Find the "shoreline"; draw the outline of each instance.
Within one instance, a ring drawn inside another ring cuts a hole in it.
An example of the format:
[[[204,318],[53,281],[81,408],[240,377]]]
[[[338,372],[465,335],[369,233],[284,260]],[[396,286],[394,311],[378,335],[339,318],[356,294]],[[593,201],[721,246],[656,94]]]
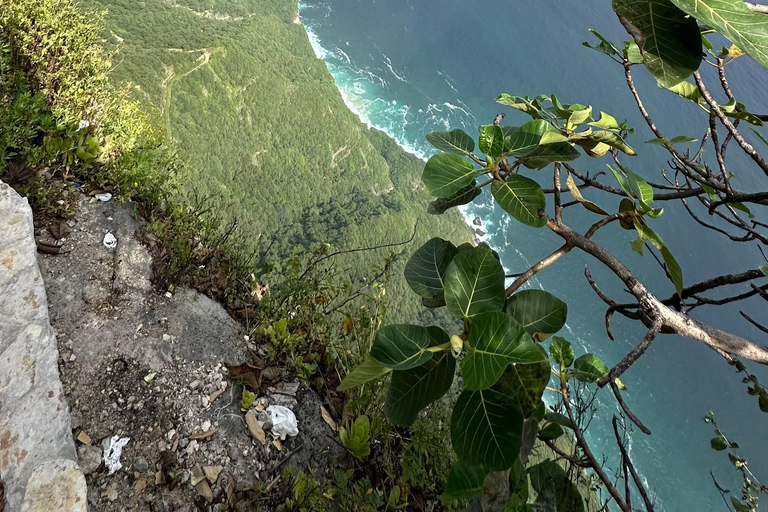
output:
[[[329,67],[325,57],[329,52],[322,46],[319,38],[301,18],[301,9],[306,5],[297,1],[297,13],[294,22],[301,25],[304,29],[315,56],[324,63],[329,74],[332,78],[341,97],[348,110],[356,116],[369,129],[374,129],[383,133],[397,144],[404,151],[420,159],[426,163],[429,155],[405,143],[385,128],[372,123],[362,108],[353,101],[348,92],[339,87],[336,77]],[[457,207],[470,233],[475,244],[485,243],[489,244],[489,230],[485,220],[479,214],[470,212],[471,202],[470,204]],[[476,224],[476,219],[480,219],[480,224]],[[494,250],[498,249],[491,246]]]

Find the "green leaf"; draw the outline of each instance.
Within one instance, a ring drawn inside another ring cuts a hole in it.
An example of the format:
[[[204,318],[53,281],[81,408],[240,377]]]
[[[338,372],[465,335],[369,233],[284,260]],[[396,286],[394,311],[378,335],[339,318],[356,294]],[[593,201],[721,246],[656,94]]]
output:
[[[554,361],[559,364],[562,370],[570,366],[574,360],[574,351],[572,345],[564,337],[554,336],[550,344],[550,353]]]
[[[539,211],[546,208],[546,200],[543,189],[535,181],[520,175],[510,175],[504,183],[494,181],[491,186],[492,194],[500,207],[519,221],[529,226],[540,228],[546,226],[547,220],[545,216],[539,216]]]
[[[536,345],[536,349],[541,353],[542,361],[534,364],[515,364],[508,366],[494,387],[495,390],[510,396],[516,396],[521,406],[525,418],[531,417],[542,403],[541,399],[551,376],[551,369],[545,351],[540,345]]]
[[[575,200],[579,201],[586,209],[595,213],[602,215],[609,215],[606,211],[596,204],[584,198],[580,190],[573,179],[572,175],[569,172],[566,183],[568,188]]]
[[[588,42],[583,42],[583,45],[587,47],[606,54],[612,56],[619,54],[619,49],[613,43],[609,41],[596,31],[590,28],[590,32],[597,37],[600,41],[600,45],[593,45]]]
[[[696,85],[686,81],[682,81],[676,84],[665,86],[666,89],[680,96],[700,105],[706,105],[706,102],[700,93]]]
[[[447,153],[453,153],[468,154],[474,152],[475,144],[473,139],[461,129],[455,129],[451,131],[438,131],[432,132],[426,135],[427,141],[436,148]]]
[[[538,436],[542,441],[553,440],[558,438],[564,434],[564,432],[561,426],[554,423],[550,423],[540,430]]]
[[[563,468],[554,461],[546,461],[529,468],[528,472],[531,484],[538,495],[534,505],[538,506],[538,510],[561,512],[585,512],[583,499],[576,486]]]
[[[632,247],[642,255],[642,242],[646,241],[650,243],[660,251],[668,272],[678,294],[682,294],[683,284],[682,268],[668,249],[664,240],[642,219],[634,219],[634,225],[639,237],[637,243],[641,243],[639,248]]]
[[[609,370],[605,364],[596,356],[593,354],[585,354],[574,360],[573,371],[573,376],[579,381],[587,383],[592,383],[596,382],[608,374]]]
[[[385,404],[385,412],[390,420],[399,425],[409,427],[413,424],[421,410],[431,403],[441,398],[450,388],[454,378],[456,360],[447,350],[435,353],[434,357],[419,367],[408,370],[393,370],[392,377]],[[427,328],[431,339],[431,346],[436,346],[449,342],[449,336],[440,328],[431,326]]]
[[[473,391],[465,389],[458,398],[453,410],[451,420],[451,438],[453,447],[462,462],[470,466],[482,466],[491,471],[500,471],[510,468],[517,458],[522,444],[523,414],[516,399],[493,390]]]
[[[448,209],[470,203],[481,194],[481,189],[476,186],[476,180],[473,180],[471,184],[461,189],[449,198],[439,198],[433,201],[428,204],[427,213],[434,215],[440,215],[446,212]]]
[[[699,140],[698,139],[690,137],[684,136],[676,136],[669,141],[673,145],[683,143],[689,143],[696,142]]]
[[[700,32],[696,19],[688,16],[674,5],[670,0],[613,0],[613,8],[619,15],[624,17],[630,25],[625,24],[626,29],[636,42],[642,53],[645,66],[657,80],[659,84],[666,87],[674,85],[684,80],[699,68],[702,58],[702,45]]]
[[[659,250],[661,251],[662,257],[668,272],[675,287],[677,294],[681,296],[683,289],[683,276],[681,267],[677,261],[666,246]]]
[[[633,41],[629,42],[625,42],[624,57],[629,63],[634,64],[639,64],[644,62],[643,56],[641,51],[638,45]]]
[[[604,130],[595,131],[594,133],[588,138],[599,143],[603,143],[615,148],[631,156],[635,156],[636,152],[632,147],[627,144],[621,136],[613,132]]]
[[[712,27],[742,49],[763,67],[768,68],[768,17],[764,14],[753,12],[745,4],[743,0],[671,0],[677,7],[706,25]]]
[[[376,335],[370,354],[380,365],[393,369],[404,370],[420,366],[432,358],[433,354],[425,350],[430,345],[430,336],[428,330],[424,327],[416,325],[400,324],[393,324],[382,327]]]
[[[546,354],[542,354],[522,325],[506,314],[499,311],[478,314],[473,319],[468,341],[470,348],[462,366],[462,374],[467,388],[473,390],[481,390],[489,388],[497,382],[508,365],[513,363],[526,364],[533,364],[548,360]]]
[[[567,139],[558,132],[554,131],[552,132],[547,132],[542,138],[541,144],[534,152],[524,158],[520,158],[520,162],[526,167],[532,169],[541,169],[555,162],[567,162],[579,158],[580,154]]]
[[[653,189],[643,178],[636,174],[626,167],[622,170],[615,169],[611,166],[608,166],[614,175],[623,191],[630,197],[638,200],[644,212],[648,212],[652,211],[653,197]]]
[[[570,126],[575,127],[586,122],[591,119],[592,110],[592,106],[587,106],[577,104],[573,105],[569,105],[568,109],[571,113],[567,120]]]
[[[616,119],[612,116],[606,113],[601,111],[599,120],[595,122],[589,123],[589,125],[605,129],[619,130],[619,125]]]
[[[496,101],[501,104],[506,105],[521,111],[536,119],[543,119],[546,117],[539,106],[536,105],[534,101],[532,101],[527,97],[513,96],[505,93],[497,97]]]
[[[546,133],[554,130],[551,124],[545,120],[537,119],[525,124],[508,134],[505,151],[506,151],[517,157],[523,157],[532,153],[541,144],[542,136]]]
[[[506,307],[507,314],[520,323],[535,340],[539,342],[544,340],[561,329],[565,325],[567,314],[567,305],[555,296],[543,290],[530,289],[516,293],[507,300]]]
[[[728,448],[728,444],[726,440],[721,436],[717,436],[712,438],[710,442],[711,446],[714,450],[720,451],[724,450]]]
[[[545,413],[544,418],[548,422],[560,425],[560,426],[569,428],[573,429],[573,424],[570,419],[570,418],[562,414],[553,412],[549,412]]]
[[[491,249],[482,245],[459,252],[454,258],[449,266],[444,279],[445,299],[449,310],[455,317],[468,319],[480,313],[488,311],[501,311],[505,301],[504,270]]]
[[[766,276],[768,276],[768,265],[763,265],[759,267],[759,270]]]
[[[457,248],[450,242],[436,237],[429,240],[414,253],[405,266],[404,275],[407,283],[416,294],[423,298],[434,300],[442,300],[444,296],[443,284],[446,272],[450,263],[458,252]]]
[[[513,497],[519,498],[523,505],[526,503],[529,493],[529,488],[528,473],[526,468],[520,459],[518,459],[510,470],[509,478],[510,486],[510,491]],[[514,512],[527,509],[506,509],[505,512]]]
[[[475,177],[480,174],[467,159],[455,154],[438,154],[431,157],[426,164],[422,175],[422,179],[431,195],[442,198],[451,198],[455,194],[473,182]]]
[[[365,383],[382,377],[392,370],[381,365],[373,358],[369,356],[358,366],[354,369],[346,376],[338,387],[336,391],[342,391],[356,387]]]
[[[479,149],[484,153],[493,157],[500,157],[504,148],[504,134],[500,126],[492,125],[487,125],[482,130],[479,137]]]
[[[768,413],[768,397],[764,394],[761,393],[758,399],[758,403],[759,407],[762,412]]]
[[[460,461],[456,461],[452,466],[446,484],[445,490],[443,497],[450,500],[463,499],[471,499],[481,491],[487,472],[481,465],[473,466],[468,466]]]
[[[754,129],[750,127],[750,129],[764,144],[768,146],[768,140],[761,134]]]

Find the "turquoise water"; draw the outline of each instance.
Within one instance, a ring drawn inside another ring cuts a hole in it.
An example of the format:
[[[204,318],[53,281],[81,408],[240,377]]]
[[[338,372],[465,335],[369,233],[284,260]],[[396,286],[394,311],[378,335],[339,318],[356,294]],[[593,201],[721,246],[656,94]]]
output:
[[[329,0],[300,4],[301,15],[317,55],[324,59],[349,107],[365,122],[389,133],[407,150],[426,158],[433,152],[423,137],[428,131],[461,128],[473,135],[478,124],[489,123],[498,112],[507,112],[506,124],[520,124],[526,120],[492,101],[501,92],[519,95],[556,94],[564,102],[590,104],[628,122],[639,131],[630,141],[642,154],[625,162],[638,173],[657,180],[667,161],[663,149],[642,143],[652,137],[639,115],[623,80],[622,70],[606,57],[582,46],[592,27],[617,42],[627,38],[605,0],[488,0],[482,3],[453,0]],[[726,510],[708,472],[713,471],[721,483],[734,489],[737,484],[725,455],[709,449],[711,430],[701,419],[708,410],[713,410],[727,434],[739,441],[755,472],[768,480],[768,419],[724,360],[699,343],[670,336],[660,337],[641,361],[625,374],[628,403],[654,433],[649,437],[637,432],[631,438],[631,454],[657,499],[661,511]],[[614,322],[615,343],[608,340],[603,327],[604,308],[582,276],[587,265],[605,290],[619,300],[623,294],[619,281],[582,254],[573,254],[539,275],[530,285],[547,289],[569,303],[569,321],[564,333],[580,352],[597,352],[609,366],[619,361],[642,337],[642,327],[618,318]],[[725,272],[752,269],[761,262],[755,246],[739,247],[736,259],[726,242],[676,214],[683,208],[670,204],[668,214],[653,223],[683,265],[687,284]],[[484,238],[500,252],[505,267],[512,272],[521,271],[560,245],[556,236],[512,222],[486,199],[464,211],[469,220],[479,215],[488,234]],[[697,107],[658,88],[644,70],[636,68],[636,83],[658,125],[668,136],[685,135],[699,138],[706,129],[706,117]],[[629,249],[630,235],[617,228],[604,230],[595,238],[609,247],[661,296],[672,295],[672,285],[660,278],[649,256],[642,258]],[[732,85],[739,99],[756,112],[768,111],[767,73],[744,57],[729,68]],[[696,314],[702,319],[755,340],[767,341],[764,335],[738,318],[740,308],[757,318],[765,318],[765,307],[755,301],[734,308],[700,309]],[[615,449],[609,421],[616,408],[610,392],[600,393],[601,406],[588,435],[597,450],[613,456]],[[750,174],[750,165],[733,150],[731,168],[737,172],[742,189],[751,189],[760,177]],[[575,167],[593,174],[605,170],[606,159],[581,158]],[[580,209],[571,224],[580,229],[595,219]],[[617,201],[588,191],[587,196],[615,209]],[[764,368],[751,368],[759,377],[768,378]],[[550,180],[545,171],[531,176]]]

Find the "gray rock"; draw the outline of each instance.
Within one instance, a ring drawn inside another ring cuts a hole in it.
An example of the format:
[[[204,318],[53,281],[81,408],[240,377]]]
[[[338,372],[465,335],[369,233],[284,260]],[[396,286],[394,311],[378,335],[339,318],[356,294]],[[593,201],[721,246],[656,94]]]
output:
[[[141,473],[143,473],[147,471],[149,467],[148,461],[142,456],[138,456],[140,457],[137,457],[133,464],[133,468],[137,471]]]
[[[78,448],[78,456],[80,460],[80,466],[84,474],[88,475],[96,471],[100,467],[102,460],[102,452],[101,448],[94,446],[83,445]]]
[[[85,480],[77,465],[75,446],[71,434],[71,422],[59,375],[57,362],[59,358],[55,334],[49,323],[46,291],[38,265],[32,215],[28,202],[7,185],[0,182],[0,299],[0,437],[0,471],[5,487],[7,510],[27,512],[42,510],[85,511],[87,502]]]

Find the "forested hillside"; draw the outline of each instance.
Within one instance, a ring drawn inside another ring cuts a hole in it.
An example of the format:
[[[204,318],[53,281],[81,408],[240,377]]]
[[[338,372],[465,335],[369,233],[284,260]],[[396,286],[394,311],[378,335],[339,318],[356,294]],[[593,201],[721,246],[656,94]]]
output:
[[[86,0],[85,6],[106,10],[106,45],[120,49],[111,75],[119,81],[131,82],[134,96],[156,107],[171,138],[176,141],[186,165],[184,186],[189,193],[210,199],[226,221],[237,218],[245,244],[254,248],[271,245],[276,255],[282,258],[301,246],[327,242],[338,248],[354,248],[407,240],[418,223],[415,247],[430,234],[460,241],[469,240],[469,233],[456,211],[437,216],[426,214],[427,194],[418,188],[423,162],[404,151],[381,132],[369,130],[345,105],[324,63],[315,57],[293,0],[146,0]],[[350,275],[355,278],[369,277],[388,252],[382,250],[355,256]],[[400,297],[405,297],[400,258],[389,286]],[[416,312],[415,304],[396,306],[401,311]]]

